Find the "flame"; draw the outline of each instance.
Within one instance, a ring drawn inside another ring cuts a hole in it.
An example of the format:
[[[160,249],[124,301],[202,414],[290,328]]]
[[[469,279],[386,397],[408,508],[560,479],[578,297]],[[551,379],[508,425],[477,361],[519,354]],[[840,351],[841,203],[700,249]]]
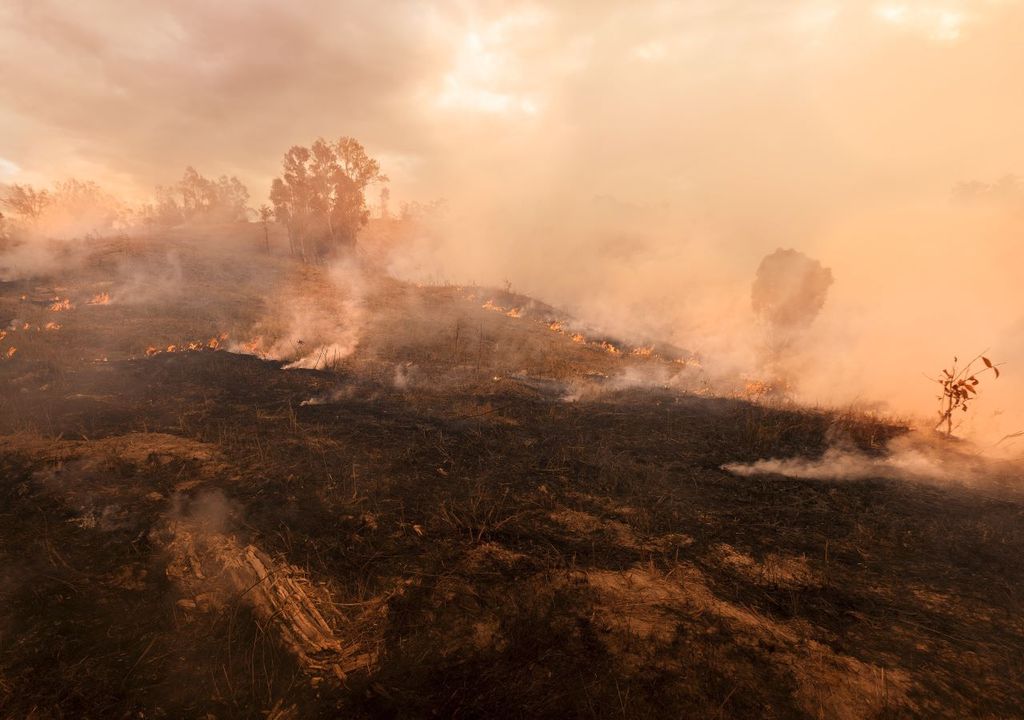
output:
[[[492,299],[488,299],[488,300],[480,306],[484,309],[491,310],[497,312],[506,312],[505,308],[501,306],[494,303]]]
[[[55,312],[67,311],[73,309],[74,305],[70,302],[69,298],[54,298],[49,308],[50,311]]]
[[[563,333],[563,326],[561,322],[557,321],[552,321],[548,323],[548,329],[554,332]]]
[[[618,355],[621,351],[617,347],[610,343],[606,341],[601,341],[600,347],[610,354],[614,355]]]
[[[507,317],[512,318],[520,318],[522,313],[520,308],[513,308],[505,313]]]
[[[145,356],[150,357],[162,353],[191,352],[206,350],[218,350],[229,336],[226,332],[207,340],[191,341],[180,344],[168,344],[164,350],[150,344],[145,351]]]
[[[631,355],[636,357],[647,358],[651,357],[653,354],[653,346],[641,346],[639,347],[634,347],[631,351]]]
[[[583,344],[587,341],[585,337],[582,333],[575,332],[571,337],[571,338],[574,343]]]
[[[47,323],[44,327],[45,330],[52,331],[61,329],[62,325],[51,321]]]
[[[6,358],[9,359],[13,358],[16,353],[17,353],[17,349],[13,346],[12,346],[7,349],[6,354]]]
[[[31,324],[27,322],[24,322],[21,329],[25,331],[29,330],[31,328]]]
[[[2,341],[7,336],[7,332],[3,330],[0,330],[0,341]]]
[[[743,394],[749,397],[756,397],[772,393],[776,390],[775,386],[770,382],[756,379],[749,379],[745,382]]]
[[[101,292],[90,299],[87,303],[89,305],[106,305],[110,303],[110,295],[106,292]]]
[[[265,353],[264,346],[264,339],[260,336],[258,336],[246,343],[242,343],[242,347],[248,354],[262,355]]]

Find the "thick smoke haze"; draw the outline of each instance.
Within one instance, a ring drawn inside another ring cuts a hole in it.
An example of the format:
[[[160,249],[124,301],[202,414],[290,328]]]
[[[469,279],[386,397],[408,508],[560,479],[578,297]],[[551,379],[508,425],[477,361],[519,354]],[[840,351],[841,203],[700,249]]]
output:
[[[933,377],[952,357],[985,351],[1008,364],[1003,379],[986,383],[971,420],[989,440],[1024,428],[1024,312],[1019,278],[1024,262],[1024,188],[999,179],[1024,169],[1024,102],[1018,75],[1024,64],[1024,4],[1011,0],[871,2],[705,2],[428,3],[316,2],[292,6],[269,2],[43,2],[6,2],[0,9],[0,182],[48,183],[71,175],[92,179],[129,200],[140,200],[191,164],[243,179],[258,206],[286,148],[322,135],[359,137],[392,180],[393,203],[445,199],[445,211],[433,231],[394,256],[392,270],[411,279],[504,284],[568,308],[584,320],[630,339],[661,338],[702,355],[710,372],[757,374],[760,336],[751,305],[751,282],[762,258],[780,248],[795,248],[830,269],[835,282],[793,360],[799,399],[823,403],[883,404],[901,414],[935,413]]]

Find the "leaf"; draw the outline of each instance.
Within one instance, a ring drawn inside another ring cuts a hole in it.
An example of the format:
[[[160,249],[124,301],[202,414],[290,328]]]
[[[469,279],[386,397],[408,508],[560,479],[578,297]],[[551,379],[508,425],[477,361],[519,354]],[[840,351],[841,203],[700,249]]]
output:
[[[995,377],[998,378],[1000,374],[999,371],[997,367],[993,366],[993,369],[995,373]]]
[[[982,356],[982,358],[981,358],[983,362],[987,367],[992,368],[993,366],[991,361],[986,357]]]

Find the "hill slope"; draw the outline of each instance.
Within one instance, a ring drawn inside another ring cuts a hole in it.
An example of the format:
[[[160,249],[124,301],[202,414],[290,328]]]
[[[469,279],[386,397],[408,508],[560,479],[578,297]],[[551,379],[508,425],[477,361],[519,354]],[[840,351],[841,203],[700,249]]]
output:
[[[723,464],[821,452],[838,436],[872,454],[902,430],[872,421],[707,395],[697,360],[678,348],[633,346],[590,333],[542,302],[483,288],[419,287],[384,277],[361,263],[317,270],[265,255],[240,261],[240,248],[173,236],[94,249],[57,274],[0,285],[0,321],[9,326],[0,351],[17,350],[0,368],[0,716],[7,717],[489,717],[1009,717],[1019,715],[1023,665],[1024,500],[1010,491],[874,479],[838,482],[730,475]]]

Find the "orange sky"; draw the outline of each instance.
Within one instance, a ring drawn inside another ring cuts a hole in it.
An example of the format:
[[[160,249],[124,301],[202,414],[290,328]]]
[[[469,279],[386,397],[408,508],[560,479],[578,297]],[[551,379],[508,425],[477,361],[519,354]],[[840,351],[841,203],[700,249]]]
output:
[[[926,0],[914,2],[781,2],[704,0],[623,4],[590,0],[537,4],[501,2],[203,2],[11,0],[0,6],[0,174],[45,178],[73,172],[103,176],[108,184],[149,186],[174,178],[186,163],[200,164],[209,174],[238,173],[258,192],[289,145],[323,135],[354,134],[383,160],[401,195],[448,195],[467,169],[504,174],[503,164],[515,163],[516,173],[629,199],[701,202],[722,192],[781,195],[804,205],[826,205],[849,192],[888,192],[910,185],[945,187],[962,178],[987,178],[1024,167],[1019,129],[1024,123],[1024,98],[1017,73],[1024,64],[1024,8],[1013,0]]]

